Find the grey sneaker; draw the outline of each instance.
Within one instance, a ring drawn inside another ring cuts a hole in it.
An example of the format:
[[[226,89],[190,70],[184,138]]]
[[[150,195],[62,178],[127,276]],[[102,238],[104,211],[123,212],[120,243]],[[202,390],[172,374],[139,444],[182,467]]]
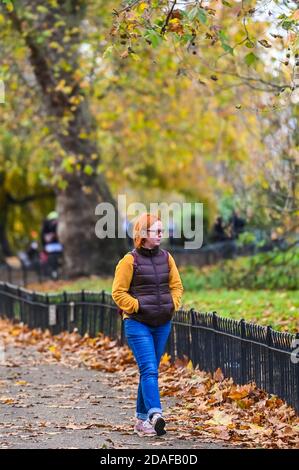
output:
[[[149,422],[148,420],[145,421],[141,420],[137,420],[137,421],[134,427],[134,432],[138,434],[140,436],[156,436],[156,432],[153,427]]]
[[[163,418],[162,417],[161,413],[155,413],[151,416],[150,421],[150,422],[156,432],[157,435],[160,436],[166,434],[165,428],[165,424],[166,424]]]

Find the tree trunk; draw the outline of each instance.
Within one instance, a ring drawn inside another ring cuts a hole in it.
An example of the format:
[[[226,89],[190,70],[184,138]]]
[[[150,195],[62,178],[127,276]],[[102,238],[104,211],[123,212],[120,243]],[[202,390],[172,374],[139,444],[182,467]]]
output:
[[[117,260],[129,249],[125,238],[114,238],[99,239],[95,234],[96,217],[95,208],[101,202],[110,202],[115,209],[116,225],[118,216],[117,208],[104,177],[97,169],[101,159],[94,134],[95,126],[89,107],[88,101],[81,86],[83,76],[78,63],[79,47],[82,41],[80,36],[81,22],[85,14],[86,2],[82,0],[57,0],[57,8],[41,0],[24,0],[15,2],[15,10],[9,14],[15,29],[21,34],[29,49],[31,64],[42,93],[42,98],[51,128],[61,147],[61,154],[54,159],[55,168],[57,205],[59,216],[58,233],[60,240],[64,246],[64,257],[66,273],[71,276],[108,273],[112,275]],[[51,32],[48,37],[45,32]]]

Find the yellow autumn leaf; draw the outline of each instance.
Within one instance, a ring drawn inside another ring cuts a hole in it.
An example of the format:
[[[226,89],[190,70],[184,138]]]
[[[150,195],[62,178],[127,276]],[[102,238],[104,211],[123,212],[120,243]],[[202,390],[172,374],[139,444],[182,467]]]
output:
[[[8,2],[7,4],[6,2],[6,9],[9,11],[7,12],[12,12],[14,9],[13,3],[12,2]]]
[[[141,60],[140,56],[138,54],[134,53],[129,56],[136,62],[140,62]]]
[[[268,182],[264,180],[261,184],[263,189],[268,189],[269,187],[269,186]]]
[[[10,334],[15,337],[19,335],[21,331],[20,328],[16,327],[17,328],[14,328],[10,330]]]
[[[61,355],[60,351],[58,351],[56,346],[54,345],[52,345],[48,347],[48,349],[53,355],[55,359],[59,360],[61,359]]]
[[[0,402],[4,404],[11,404],[15,403],[14,399],[10,397],[5,396],[1,396],[0,398]]]
[[[73,90],[72,89],[70,86],[66,86],[66,83],[64,79],[60,81],[59,82],[55,88],[55,91],[63,91],[63,92],[68,94],[69,93]]]
[[[227,426],[232,424],[232,417],[223,411],[219,410],[215,410],[211,419],[207,421],[206,420],[206,424],[219,425]]]
[[[53,41],[49,43],[49,47],[53,49],[61,49],[61,48],[60,44],[54,41]]]
[[[249,390],[244,387],[238,390],[234,390],[229,393],[228,397],[232,400],[239,400],[248,396],[249,392]]]
[[[159,363],[165,364],[169,364],[169,361],[171,357],[168,353],[167,353],[163,354],[163,355],[161,359],[161,362]]]
[[[62,90],[66,83],[65,80],[63,80],[59,81],[59,82],[55,88],[55,91],[58,91]]]
[[[81,100],[79,96],[74,96],[70,98],[69,102],[74,105],[75,105],[79,104]]]
[[[143,13],[144,10],[148,8],[148,4],[144,2],[142,2],[138,7],[138,11],[139,13]]]
[[[75,165],[76,162],[77,164],[77,160],[75,156],[73,155],[69,157],[68,157],[67,161],[68,159],[68,161],[71,165]]]
[[[255,433],[259,433],[265,430],[265,428],[256,424],[252,423],[248,423],[248,427],[249,426],[251,431]]]

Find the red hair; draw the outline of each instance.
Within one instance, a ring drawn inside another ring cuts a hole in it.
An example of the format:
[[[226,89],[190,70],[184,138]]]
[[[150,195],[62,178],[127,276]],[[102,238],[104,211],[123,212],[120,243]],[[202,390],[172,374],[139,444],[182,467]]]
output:
[[[139,216],[135,222],[133,229],[133,240],[135,248],[140,248],[146,239],[146,237],[142,236],[144,234],[141,232],[145,232],[157,221],[161,221],[160,217],[156,215],[149,213],[144,213]]]

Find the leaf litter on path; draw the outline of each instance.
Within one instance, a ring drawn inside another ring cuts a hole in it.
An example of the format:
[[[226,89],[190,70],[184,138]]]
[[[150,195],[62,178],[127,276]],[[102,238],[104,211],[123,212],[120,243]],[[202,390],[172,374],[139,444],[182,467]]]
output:
[[[159,381],[161,397],[173,397],[177,403],[164,411],[169,431],[176,432],[179,439],[196,438],[203,441],[217,441],[249,447],[280,448],[299,448],[299,419],[294,410],[278,397],[257,388],[255,383],[236,385],[231,378],[225,378],[221,370],[217,369],[213,374],[194,368],[192,363],[186,356],[171,363],[171,358],[166,352],[162,358],[159,370]],[[21,323],[14,323],[0,318],[0,336],[5,346],[12,345],[23,349],[27,346],[33,347],[43,356],[37,360],[50,364],[60,364],[73,368],[86,367],[90,369],[103,371],[115,376],[114,389],[125,392],[117,397],[122,401],[136,398],[129,391],[131,386],[137,391],[139,376],[137,366],[131,350],[126,346],[120,346],[114,341],[100,333],[93,339],[87,334],[81,337],[75,329],[72,333],[66,332],[53,336],[49,330],[31,329]],[[109,428],[109,424],[93,423],[70,423],[62,425],[67,429],[89,429],[97,427]],[[17,405],[16,399],[5,395],[0,396],[0,404],[10,406]],[[51,403],[46,406],[62,408],[85,408],[75,404]],[[31,384],[16,377],[15,386],[25,390],[30,389]],[[118,426],[119,431],[127,433],[127,426]],[[89,398],[96,401],[103,396]],[[127,409],[135,407],[127,402]],[[57,383],[52,389],[61,386]]]

